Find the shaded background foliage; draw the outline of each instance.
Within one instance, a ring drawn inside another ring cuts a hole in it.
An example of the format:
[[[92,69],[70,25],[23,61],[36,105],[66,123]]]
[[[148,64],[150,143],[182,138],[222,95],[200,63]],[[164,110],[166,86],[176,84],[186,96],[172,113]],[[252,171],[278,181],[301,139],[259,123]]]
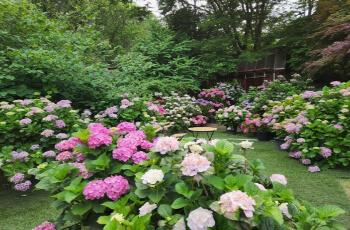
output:
[[[292,8],[284,8],[285,0],[204,1],[170,0],[159,0],[159,4],[164,20],[159,20],[144,7],[138,6],[127,0],[88,0],[76,1],[68,0],[56,2],[44,0],[3,0],[0,5],[0,99],[7,100],[30,97],[34,91],[52,95],[54,100],[68,99],[81,108],[91,107],[103,109],[119,100],[119,96],[126,92],[142,95],[148,95],[155,91],[168,92],[172,90],[195,94],[201,88],[212,86],[215,81],[235,78],[239,62],[258,60],[270,50],[277,47],[284,49],[287,54],[290,73],[301,72],[313,78],[317,84],[324,85],[334,80],[349,81],[349,63],[350,35],[349,2],[344,0],[301,0]]]

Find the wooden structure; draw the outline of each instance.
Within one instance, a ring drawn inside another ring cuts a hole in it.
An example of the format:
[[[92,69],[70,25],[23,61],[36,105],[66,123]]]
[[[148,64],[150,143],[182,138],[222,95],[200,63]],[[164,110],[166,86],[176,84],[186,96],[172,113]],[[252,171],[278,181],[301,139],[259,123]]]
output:
[[[261,60],[253,62],[241,62],[238,67],[238,73],[237,80],[242,87],[247,91],[250,86],[259,86],[263,84],[264,80],[273,81],[276,79],[276,76],[285,74],[286,56],[281,49],[276,49],[271,51],[271,54],[262,58]]]

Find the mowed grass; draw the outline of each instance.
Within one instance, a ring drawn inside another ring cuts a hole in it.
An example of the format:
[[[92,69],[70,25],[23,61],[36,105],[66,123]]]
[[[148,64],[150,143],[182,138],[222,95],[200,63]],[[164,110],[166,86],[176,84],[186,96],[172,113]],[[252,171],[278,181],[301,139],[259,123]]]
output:
[[[319,208],[325,205],[337,205],[345,210],[346,214],[340,216],[338,219],[347,229],[350,229],[350,168],[331,169],[316,173],[309,173],[306,166],[302,165],[298,161],[288,157],[288,153],[275,150],[275,145],[272,141],[266,142],[258,142],[255,138],[244,135],[234,135],[226,133],[226,131],[218,130],[213,134],[213,139],[227,139],[233,142],[238,143],[246,139],[253,141],[254,150],[248,150],[248,160],[252,161],[259,158],[264,164],[266,169],[261,172],[268,177],[269,176],[276,173],[285,175],[288,181],[287,187],[292,189],[296,198],[307,201]],[[47,192],[41,191],[18,192],[12,189],[9,183],[4,179],[2,174],[0,174],[0,230],[29,230],[47,220],[55,219],[60,213],[51,207],[51,203],[52,199]],[[206,138],[206,134],[200,134],[198,138]],[[236,146],[235,150],[238,154],[242,154]],[[192,136],[189,132],[186,137]]]

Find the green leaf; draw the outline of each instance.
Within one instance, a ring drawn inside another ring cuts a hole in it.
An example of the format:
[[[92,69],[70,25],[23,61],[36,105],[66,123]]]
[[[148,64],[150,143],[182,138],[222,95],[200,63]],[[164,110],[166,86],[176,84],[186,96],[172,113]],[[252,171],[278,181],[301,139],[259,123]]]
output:
[[[68,173],[75,169],[76,171],[80,171],[79,170],[77,167],[69,165],[70,164],[60,164],[62,165],[58,165],[55,170],[55,177],[59,179],[64,179]]]
[[[72,208],[72,213],[75,215],[81,216],[83,215],[92,208],[92,203],[89,201],[85,203],[79,203],[75,204]]]
[[[149,196],[150,200],[154,202],[154,203],[158,203],[163,197],[165,195],[165,191],[163,190],[155,190],[153,191],[149,194]]]
[[[77,137],[81,139],[84,142],[86,142],[88,139],[90,135],[90,131],[87,129],[80,129],[80,130],[74,133],[72,133],[72,135]]]
[[[62,201],[65,201],[69,203],[77,197],[78,197],[79,194],[76,194],[70,191],[63,191],[59,193],[52,196],[53,197],[54,197]]]
[[[332,205],[328,205],[323,207],[319,210],[318,209],[318,213],[321,219],[333,217],[335,217],[341,214],[344,214],[345,212],[344,210],[336,206]]]
[[[181,198],[178,198],[172,203],[171,208],[175,209],[179,209],[187,206],[190,204],[189,200],[182,198],[184,197],[179,197]]]
[[[96,166],[100,166],[99,170],[100,169],[102,169],[106,168],[106,167],[110,162],[111,161],[109,157],[105,154],[107,153],[104,153],[97,158],[97,159],[92,161],[91,164],[95,165]]]
[[[339,154],[337,153],[341,153],[341,149],[339,148],[335,148],[334,147],[333,152]]]
[[[237,180],[236,184],[239,188],[245,185],[246,182],[250,182],[253,178],[254,177],[247,175],[243,174],[239,174],[235,176],[236,181]]]
[[[276,220],[276,222],[280,225],[284,224],[283,223],[283,216],[280,210],[276,207],[269,207],[264,210],[265,214],[266,213]]]
[[[110,221],[111,217],[109,216],[100,216],[97,221],[97,223],[102,224],[100,225],[105,225]]]
[[[183,183],[178,183],[175,185],[175,189],[177,193],[182,194],[187,194],[188,192],[188,188],[186,184],[182,182]]]
[[[144,198],[149,196],[151,192],[151,190],[147,189],[137,189],[136,188],[135,193],[139,198]]]
[[[226,140],[221,140],[217,142],[215,147],[214,148],[215,152],[216,152],[222,155],[227,155],[229,153],[233,152],[234,148],[233,144],[229,142]]]
[[[157,210],[158,214],[162,216],[164,218],[168,217],[172,215],[172,209],[170,205],[166,204],[163,204],[159,206]]]
[[[225,184],[222,178],[218,176],[212,175],[208,175],[210,176],[205,176],[204,179],[204,183],[207,184],[213,185],[215,187],[220,190],[224,190],[225,188]]]

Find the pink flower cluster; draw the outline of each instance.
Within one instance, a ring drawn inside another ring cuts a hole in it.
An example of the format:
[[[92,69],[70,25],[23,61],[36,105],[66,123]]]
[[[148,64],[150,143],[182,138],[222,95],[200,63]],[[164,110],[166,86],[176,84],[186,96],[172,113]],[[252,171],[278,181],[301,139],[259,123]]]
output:
[[[256,204],[255,200],[251,197],[249,196],[245,193],[239,190],[238,190],[223,194],[220,198],[220,201],[218,202],[221,206],[221,212],[227,217],[231,217],[233,213],[237,211],[240,207],[244,212],[247,218],[249,218],[253,217],[253,212],[255,211],[254,207]]]
[[[293,152],[289,153],[289,156],[293,158],[300,158],[302,154],[300,151],[296,151],[298,152]]]
[[[73,137],[68,140],[64,140],[55,145],[55,148],[60,151],[65,151],[74,149],[76,144],[81,143],[80,139],[76,137]]]
[[[179,148],[179,143],[176,138],[172,137],[159,137],[155,145],[155,148],[157,152],[159,152],[164,155],[165,154],[168,152],[172,152],[178,150]]]
[[[130,122],[123,122],[119,124],[118,123],[117,129],[118,127],[118,132],[127,132],[136,131],[136,127],[135,124],[134,124]]]
[[[42,223],[42,224],[38,226],[31,230],[56,230],[55,226],[50,222],[46,222]]]
[[[119,107],[122,109],[125,109],[129,107],[130,106],[134,105],[134,103],[129,101],[128,99],[124,99],[120,102],[123,104]]]
[[[60,161],[64,162],[70,159],[73,159],[74,158],[71,152],[67,151],[64,151],[57,155],[56,160],[59,161]]]
[[[53,135],[54,133],[54,131],[49,129],[47,129],[45,130],[40,134],[46,137],[49,137]]]
[[[344,96],[350,96],[350,87],[345,88],[347,89],[342,89],[338,92],[340,93]]]
[[[194,176],[201,172],[203,172],[207,171],[210,167],[211,162],[205,157],[200,155],[197,153],[190,153],[192,154],[188,154],[181,163],[182,168],[181,169],[183,175],[188,176]]]
[[[225,95],[225,92],[217,88],[212,88],[214,89],[208,89],[210,90],[203,91],[198,94],[198,97],[206,97],[206,98],[208,97],[223,96]],[[224,97],[223,100],[225,99]]]
[[[304,99],[313,97],[317,96],[317,93],[313,91],[306,91],[302,94],[302,98]]]
[[[208,119],[206,116],[200,115],[195,116],[197,117],[193,117],[189,120],[195,124],[199,125],[200,124],[206,124]]]
[[[128,182],[125,178],[121,176],[115,175],[116,176],[111,176],[102,180],[98,180],[89,182],[85,187],[83,191],[83,195],[84,194],[86,199],[89,200],[99,199],[101,198],[106,194],[110,199],[115,200],[119,199],[121,195],[126,194],[130,187]]]
[[[100,123],[93,123],[89,124],[88,128],[90,132],[90,135],[88,139],[87,143],[89,147],[90,148],[94,149],[102,145],[104,145],[109,146],[112,142],[112,137],[108,134],[110,134],[110,130],[105,127]]]
[[[118,149],[114,149],[113,152],[113,158],[125,162],[131,158],[132,158],[135,164],[137,164],[144,160],[149,160],[149,159],[145,153],[141,151],[137,152],[138,146],[139,146],[143,149],[149,149],[154,146],[151,142],[147,141],[146,136],[143,131],[139,130],[140,131],[132,131],[127,134],[124,138],[120,138],[117,142],[117,145]]]
[[[32,120],[28,118],[26,118],[19,121],[20,126],[21,125],[25,125],[28,124],[32,122]]]

